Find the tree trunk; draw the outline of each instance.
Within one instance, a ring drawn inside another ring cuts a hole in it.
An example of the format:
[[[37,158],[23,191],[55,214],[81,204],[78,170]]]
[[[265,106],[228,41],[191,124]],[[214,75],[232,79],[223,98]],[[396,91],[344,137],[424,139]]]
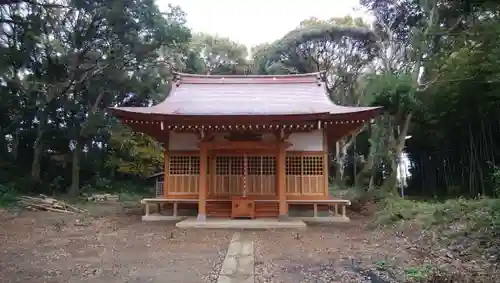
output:
[[[3,128],[1,124],[0,127],[0,146],[2,150],[3,153],[3,151],[7,152],[8,151],[5,135],[3,131]]]
[[[401,160],[402,154],[405,146],[406,138],[409,129],[409,125],[412,117],[412,112],[405,116],[404,122],[396,140],[396,139],[392,130],[389,134],[389,148],[391,152],[389,155],[390,159],[391,171],[389,177],[383,182],[382,187],[386,189],[391,192],[396,192],[398,166]]]
[[[373,171],[375,155],[377,151],[377,148],[375,143],[377,138],[377,133],[372,128],[371,124],[368,124],[369,138],[369,144],[370,144],[368,156],[364,165],[362,169],[355,175],[356,180],[355,184],[359,187],[369,186],[366,188],[369,192],[373,187],[373,182],[374,182],[373,178],[374,176]]]
[[[17,161],[18,156],[18,152],[20,135],[20,131],[19,127],[17,127],[13,136],[12,147],[12,152],[13,160],[16,161]]]
[[[336,150],[335,163],[336,161],[335,179],[334,183],[335,183],[337,188],[342,188],[345,186],[344,177],[345,165],[345,161],[347,154],[347,147],[344,140],[341,140],[336,143]]]
[[[37,135],[34,143],[33,154],[32,166],[31,173],[32,180],[36,183],[40,183],[41,180],[40,175],[41,168],[40,167],[40,163],[43,151],[43,139],[44,129],[47,117],[43,110],[42,112],[41,110],[41,115],[40,120],[37,127]]]
[[[78,197],[80,185],[79,181],[80,165],[80,156],[86,140],[88,140],[88,137],[86,133],[90,126],[88,121],[91,121],[93,116],[97,112],[99,104],[101,101],[105,91],[101,91],[92,105],[88,113],[88,117],[82,124],[81,128],[80,128],[78,137],[76,139],[75,148],[73,152],[72,173],[72,181],[71,186],[69,192],[69,197]]]
[[[41,139],[41,136],[37,136],[37,137],[34,144],[33,158],[32,163],[31,176],[33,181],[37,183],[41,182],[40,181],[40,164],[41,156],[43,151],[43,147]]]
[[[80,188],[79,178],[80,168],[80,156],[82,149],[82,142],[77,140],[75,143],[75,147],[73,151],[72,166],[72,182],[70,188],[68,195],[73,198],[79,197],[78,196],[80,192],[79,190]]]

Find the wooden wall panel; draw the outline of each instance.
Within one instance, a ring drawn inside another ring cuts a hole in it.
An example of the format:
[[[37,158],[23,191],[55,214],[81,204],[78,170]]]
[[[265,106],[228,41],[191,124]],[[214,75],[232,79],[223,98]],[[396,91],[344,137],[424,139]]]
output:
[[[297,133],[292,133],[288,139],[292,146],[286,150],[288,151],[298,151],[302,152],[309,151],[323,151],[323,133],[320,129],[316,131]]]
[[[191,152],[170,152],[169,157],[168,171],[164,179],[167,189],[167,195],[197,195],[199,191],[199,152],[198,154]]]
[[[323,135],[323,131],[317,129],[316,131],[292,133],[287,140],[293,145],[286,151],[297,151],[301,152],[310,151],[324,151]],[[171,132],[168,138],[169,144],[168,149],[171,151],[178,151],[182,150],[187,151],[195,151],[199,150],[199,137],[194,133],[185,133]],[[263,133],[263,140],[272,142],[276,141],[275,133]],[[220,139],[230,132],[225,133],[218,133],[216,137]]]
[[[295,197],[306,196],[310,197],[319,196],[325,196],[327,191],[324,172],[324,152],[287,152],[286,161],[286,195]],[[212,197],[226,197],[243,194],[243,155],[230,155],[226,153],[219,155],[213,153],[209,155],[208,179],[208,195]],[[181,152],[171,151],[169,157],[168,171],[165,179],[167,183],[168,195],[197,195],[199,190],[199,152]],[[247,162],[248,171],[247,180],[247,196],[276,195],[276,161],[275,156],[270,156],[268,152],[266,155],[247,155]]]
[[[198,194],[199,190],[199,174],[194,175],[169,175],[167,179],[168,183],[167,186],[169,195],[176,194]]]
[[[286,196],[324,196],[326,191],[325,187],[326,183],[324,178],[328,178],[324,175],[324,152],[296,152],[292,153],[288,153],[286,159]]]

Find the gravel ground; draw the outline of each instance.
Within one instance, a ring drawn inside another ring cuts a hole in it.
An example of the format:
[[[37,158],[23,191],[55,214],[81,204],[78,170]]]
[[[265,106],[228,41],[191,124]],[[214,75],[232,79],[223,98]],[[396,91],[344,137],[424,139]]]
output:
[[[158,282],[181,283],[215,282],[229,242],[233,233],[229,231],[192,230],[188,231],[178,230],[172,224],[144,222],[137,216],[120,215],[100,217],[81,217],[49,212],[25,212],[16,217],[0,217],[0,278],[0,282],[21,282],[25,283],[56,282],[104,282],[108,283],[121,282]]]

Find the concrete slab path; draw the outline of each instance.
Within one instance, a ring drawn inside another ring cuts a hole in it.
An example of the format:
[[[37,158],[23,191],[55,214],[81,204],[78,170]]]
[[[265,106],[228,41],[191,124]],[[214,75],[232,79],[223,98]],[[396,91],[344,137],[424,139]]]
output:
[[[254,283],[254,242],[247,236],[242,235],[238,232],[234,234],[230,244],[224,261],[221,269],[217,283]]]
[[[286,229],[306,229],[307,225],[303,221],[299,220],[292,219],[285,221],[280,221],[276,218],[262,219],[208,219],[205,221],[200,221],[195,218],[188,218],[180,222],[176,223],[176,228],[186,229],[190,228],[217,229]]]

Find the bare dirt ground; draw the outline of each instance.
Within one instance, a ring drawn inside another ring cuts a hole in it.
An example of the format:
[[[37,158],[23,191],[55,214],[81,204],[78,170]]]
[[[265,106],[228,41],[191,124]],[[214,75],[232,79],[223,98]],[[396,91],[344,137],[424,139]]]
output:
[[[386,282],[399,282],[396,275],[379,271],[380,267],[389,263],[404,266],[416,264],[415,256],[410,253],[409,244],[405,240],[392,233],[386,233],[365,230],[363,222],[354,219],[351,223],[345,224],[314,226],[309,226],[306,232],[276,231],[263,231],[254,233],[255,242],[256,282]]]
[[[215,230],[180,230],[164,222],[143,222],[139,219],[142,212],[136,205],[125,209],[122,204],[92,206],[90,216],[45,212],[23,212],[17,215],[0,210],[0,282],[22,282],[26,283],[53,282],[107,282],[162,282],[177,283],[216,282],[228,246],[234,231]],[[456,264],[454,256],[421,239],[409,237],[393,230],[368,230],[365,226],[369,219],[354,219],[349,223],[332,225],[310,226],[305,231],[243,231],[245,235],[253,239],[255,250],[255,282],[285,282],[289,283],[310,282],[406,282],[402,278],[411,275],[418,279],[425,265],[437,265],[436,258],[444,259],[446,264]]]
[[[366,228],[372,219],[368,217],[353,217],[349,223],[341,224],[308,226],[307,230],[302,232],[284,231],[269,231],[251,232],[255,243],[255,283],[269,282],[324,283],[370,282],[375,283],[404,282],[500,282],[500,275],[498,267],[477,255],[470,258],[460,256],[464,249],[458,252],[431,239],[421,227],[405,227],[405,229],[372,229]]]
[[[163,282],[182,283],[215,282],[232,233],[228,231],[217,231],[199,230],[187,232],[175,229],[174,224],[141,222],[140,217],[136,215],[128,215],[124,212],[112,213],[116,208],[112,206],[104,207],[93,211],[93,217],[74,216],[65,214],[48,212],[24,212],[15,217],[3,213],[0,217],[0,282],[21,282],[25,283],[58,282],[104,282],[108,283],[121,282]]]

